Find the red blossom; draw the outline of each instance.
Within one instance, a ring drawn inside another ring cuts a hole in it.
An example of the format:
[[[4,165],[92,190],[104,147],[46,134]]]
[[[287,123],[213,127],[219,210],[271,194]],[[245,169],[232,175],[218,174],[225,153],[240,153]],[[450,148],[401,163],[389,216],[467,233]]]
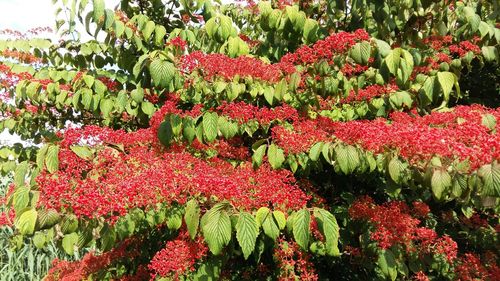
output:
[[[184,231],[180,233],[176,239],[167,242],[165,248],[156,253],[147,267],[153,272],[152,274],[153,278],[157,276],[164,277],[173,277],[174,280],[179,280],[179,275],[185,274],[186,272],[194,270],[194,266],[198,261],[206,256],[208,251],[207,247],[203,242],[202,238],[198,236],[197,240],[191,240],[187,231]]]

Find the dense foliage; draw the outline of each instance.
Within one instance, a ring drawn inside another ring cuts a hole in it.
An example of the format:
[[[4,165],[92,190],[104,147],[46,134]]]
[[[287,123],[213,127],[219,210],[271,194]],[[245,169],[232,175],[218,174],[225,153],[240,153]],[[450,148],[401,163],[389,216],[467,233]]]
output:
[[[60,42],[43,39],[49,30],[41,27],[25,33],[9,30],[0,31],[6,39],[0,40],[0,128],[18,135],[24,142],[0,148],[0,171],[11,184],[4,188],[1,211],[2,245],[9,245],[9,260],[16,255],[32,269],[34,256],[54,257],[45,280],[500,280],[499,254],[500,140],[499,78],[500,8],[495,1],[267,1],[224,4],[213,1],[122,0],[114,10],[105,7],[104,0],[54,0]],[[31,270],[28,277],[6,267],[0,269],[1,280],[37,279],[44,269]],[[83,42],[76,26],[81,23],[94,39]]]

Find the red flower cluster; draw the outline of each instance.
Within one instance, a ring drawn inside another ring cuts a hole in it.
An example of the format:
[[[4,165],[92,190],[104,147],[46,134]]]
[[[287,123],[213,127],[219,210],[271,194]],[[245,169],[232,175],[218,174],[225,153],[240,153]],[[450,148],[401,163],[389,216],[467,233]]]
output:
[[[272,128],[272,137],[275,143],[282,148],[287,154],[290,153],[295,154],[308,151],[312,145],[318,142],[331,140],[331,138],[326,131],[322,130],[318,123],[313,120],[296,121],[293,125],[293,129],[280,125]]]
[[[375,229],[371,234],[371,238],[378,243],[381,248],[386,249],[395,244],[408,244],[414,237],[415,230],[420,222],[419,220],[414,218],[409,214],[410,210],[407,205],[402,202],[389,202],[382,205],[376,205],[371,197],[362,197],[354,202],[349,211],[351,218],[360,220],[361,219],[369,220],[370,223],[374,225]]]
[[[266,107],[262,108],[243,102],[231,103],[223,102],[223,104],[216,109],[221,112],[221,114],[230,118],[240,123],[241,124],[246,123],[251,120],[255,120],[263,125],[267,125],[274,121],[286,121],[288,120],[293,121],[298,120],[299,116],[297,110],[287,104],[285,104],[271,108]]]
[[[107,77],[99,77],[97,79],[104,83],[108,90],[114,92],[118,91],[118,89],[119,83]]]
[[[397,85],[392,83],[385,85],[370,85],[365,88],[361,89],[357,91],[352,90],[347,97],[341,99],[340,103],[350,103],[354,102],[365,101],[369,102],[372,98],[381,97],[394,92],[399,89]]]
[[[400,155],[414,164],[421,162],[426,163],[435,155],[452,160],[456,159],[469,161],[472,170],[476,169],[483,164],[490,163],[496,159],[500,159],[500,136],[482,124],[482,117],[486,114],[490,114],[500,121],[500,109],[490,109],[477,105],[473,106],[458,106],[448,112],[435,112],[421,117],[406,113],[396,112],[391,115],[391,120],[379,119],[372,121],[356,121],[331,123],[330,129],[338,139],[350,144],[359,144],[365,149],[377,153],[381,153],[388,149],[399,151]],[[496,131],[500,130],[500,125],[496,124]]]
[[[167,242],[165,248],[156,253],[148,266],[148,267],[152,272],[152,279],[156,278],[157,276],[164,277],[171,277],[175,280],[179,280],[179,276],[194,270],[194,265],[201,259],[207,255],[208,249],[200,236],[195,241],[191,240],[187,231],[182,231],[176,239]]]
[[[77,281],[86,280],[90,275],[98,272],[101,270],[106,268],[118,260],[125,258],[130,259],[135,257],[140,253],[137,248],[138,244],[136,239],[131,238],[123,241],[115,248],[100,255],[96,255],[92,252],[88,253],[80,260],[72,262],[57,259],[57,258],[52,261],[52,266],[44,280],[49,281]],[[133,251],[129,249],[133,247]]]
[[[178,36],[172,39],[167,42],[167,45],[169,45],[173,46],[177,48],[181,51],[183,51],[185,50],[187,46],[187,42],[180,37]]]
[[[456,280],[459,281],[477,281],[481,280],[490,281],[500,281],[500,269],[494,260],[490,263],[486,263],[480,259],[477,255],[471,253],[467,253],[459,260],[459,265],[455,268]]]
[[[374,228],[371,232],[371,239],[377,242],[380,248],[385,249],[399,245],[410,251],[417,251],[422,254],[440,255],[444,257],[451,263],[456,259],[458,250],[457,243],[447,236],[438,237],[437,233],[431,229],[422,227],[418,227],[421,221],[410,214],[415,213],[419,213],[419,210],[424,209],[424,203],[421,202],[411,209],[403,202],[398,201],[388,202],[381,205],[375,204],[372,198],[365,196],[356,200],[349,209],[349,214],[352,219],[368,221]]]
[[[24,80],[28,80],[33,79],[33,77],[30,73],[26,72],[21,72],[17,73],[11,71],[11,67],[8,66],[0,62],[0,85],[4,88],[10,88],[16,85],[19,81]]]
[[[292,241],[286,241],[281,238],[279,238],[277,247],[275,247],[274,257],[277,262],[280,269],[278,280],[282,281],[299,280],[314,281],[318,280],[318,276],[315,272],[313,265],[309,260],[309,254],[302,251],[298,245]]]
[[[450,45],[451,44],[453,40],[452,36],[447,35],[449,36],[430,36],[423,39],[423,43],[427,45],[430,45],[432,49],[436,50],[434,51],[439,51],[445,47]]]
[[[236,75],[242,78],[249,77],[265,81],[276,82],[283,76],[280,64],[267,64],[259,59],[247,56],[241,56],[237,58],[231,58],[222,54],[204,54],[199,51],[197,51],[181,57],[181,63],[180,68],[190,73],[195,69],[198,69],[203,75],[204,79],[208,80],[217,77],[221,77],[227,80],[232,80]]]
[[[87,127],[83,129],[71,129],[66,132],[61,143],[59,171],[53,174],[44,171],[36,178],[40,192],[40,206],[62,210],[68,210],[78,216],[91,218],[106,217],[111,221],[124,214],[131,208],[148,208],[160,203],[184,202],[195,195],[229,201],[236,207],[249,210],[271,204],[276,208],[284,210],[302,208],[309,198],[297,185],[291,172],[285,170],[275,171],[265,165],[257,170],[253,169],[250,162],[245,162],[235,168],[229,163],[214,157],[207,162],[183,151],[185,147],[172,147],[171,152],[165,152],[160,144],[151,140],[157,138],[148,130],[143,130],[133,133],[95,127]],[[95,159],[85,160],[77,156],[69,147],[74,144],[85,143],[96,149]],[[123,145],[123,150],[111,147],[105,144]]]
[[[469,41],[463,41],[458,44],[452,45],[449,46],[450,53],[454,54],[458,54],[461,58],[465,55],[470,51],[474,53],[475,54],[481,53],[481,49],[475,44]]]
[[[7,49],[1,52],[0,51],[0,56],[2,56],[6,58],[16,59],[20,62],[27,63],[27,64],[40,63],[42,60],[39,58],[30,53],[26,52],[22,52],[14,50],[9,50]]]
[[[293,53],[289,53],[282,57],[281,63],[294,65],[315,63],[323,59],[329,61],[336,55],[345,53],[352,46],[361,41],[366,41],[370,39],[369,35],[364,29],[359,29],[352,33],[344,32],[335,33],[322,40],[317,41],[313,46],[302,46]]]

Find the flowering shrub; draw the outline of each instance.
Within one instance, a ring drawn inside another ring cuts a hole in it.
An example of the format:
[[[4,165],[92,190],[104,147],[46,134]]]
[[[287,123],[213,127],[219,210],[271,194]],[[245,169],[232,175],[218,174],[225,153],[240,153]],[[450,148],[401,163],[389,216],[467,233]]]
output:
[[[473,64],[498,62],[498,27],[493,24],[494,8],[469,1],[398,2],[392,7],[374,0],[361,6],[341,1],[265,1],[218,5],[208,2],[179,1],[177,9],[140,0],[137,7],[123,0],[118,11],[106,9],[103,0],[94,0],[84,25],[106,35],[104,41],[80,42],[63,38],[59,43],[32,37],[45,28],[24,34],[8,30],[0,33],[9,38],[0,40],[0,128],[15,133],[34,146],[13,145],[0,148],[0,172],[14,178],[1,201],[0,226],[14,227],[13,249],[29,243],[43,250],[50,242],[75,260],[55,259],[45,280],[327,280],[336,275],[340,280],[498,280],[498,205],[500,194],[500,110],[480,105],[454,105],[470,102],[461,90],[461,81]],[[73,18],[86,10],[86,1],[70,7],[61,3]],[[61,20],[61,27],[73,32],[76,22]]]

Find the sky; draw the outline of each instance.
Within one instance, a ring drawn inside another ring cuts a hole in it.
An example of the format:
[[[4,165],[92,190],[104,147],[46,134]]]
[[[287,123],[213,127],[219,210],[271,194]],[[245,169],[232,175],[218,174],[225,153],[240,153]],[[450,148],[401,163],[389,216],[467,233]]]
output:
[[[48,26],[53,27],[55,22],[55,9],[52,4],[52,0],[0,0],[0,10],[2,14],[0,18],[0,29],[8,28],[23,31],[34,27],[43,26]],[[119,0],[106,0],[106,8],[113,8],[118,1]]]

